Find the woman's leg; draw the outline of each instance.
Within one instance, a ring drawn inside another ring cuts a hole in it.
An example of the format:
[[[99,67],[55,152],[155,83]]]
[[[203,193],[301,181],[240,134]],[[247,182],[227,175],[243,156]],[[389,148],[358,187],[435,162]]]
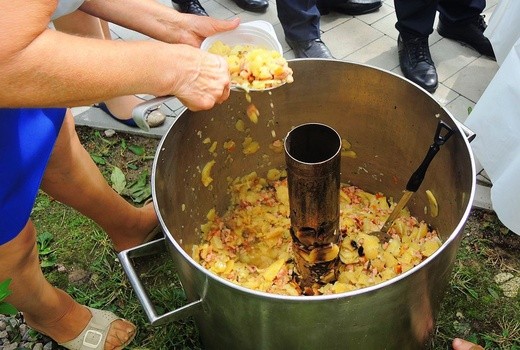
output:
[[[70,14],[59,18],[53,21],[54,27],[58,30],[70,34],[100,39],[112,40],[108,23],[98,18],[78,10]],[[132,112],[135,106],[144,101],[136,96],[132,95],[116,97],[105,101],[104,102],[109,112],[118,119],[123,120],[132,120]],[[164,120],[164,113],[160,117],[154,114],[154,121],[150,120],[149,123],[151,127],[162,124]]]
[[[65,292],[50,285],[45,278],[40,268],[36,242],[36,231],[30,219],[19,235],[10,241],[0,246],[0,282],[11,277],[12,281],[10,287],[12,294],[6,299],[20,311],[23,312],[28,325],[61,343],[71,340],[78,336],[85,327],[91,317],[89,310],[77,303]],[[114,349],[127,341],[135,333],[135,328],[131,323],[121,320],[117,320],[112,323],[105,345],[105,349]]]
[[[158,225],[158,220],[152,204],[139,208],[135,207],[129,203],[111,188],[88,153],[81,144],[75,130],[74,120],[69,109],[65,119],[43,178],[41,189],[61,202],[74,208],[100,225],[110,237],[117,252],[141,244],[149,233]]]

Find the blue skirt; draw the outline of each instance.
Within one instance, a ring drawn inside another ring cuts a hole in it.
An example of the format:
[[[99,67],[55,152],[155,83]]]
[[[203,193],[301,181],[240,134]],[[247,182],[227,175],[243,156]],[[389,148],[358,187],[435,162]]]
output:
[[[62,108],[34,109],[0,109],[0,245],[11,240],[18,235],[28,222],[41,182],[47,164],[63,122],[66,110]]]

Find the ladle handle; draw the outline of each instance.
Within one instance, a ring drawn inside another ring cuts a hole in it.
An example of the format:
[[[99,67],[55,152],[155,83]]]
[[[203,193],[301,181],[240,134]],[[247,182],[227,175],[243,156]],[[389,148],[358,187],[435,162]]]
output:
[[[454,133],[453,129],[441,120],[437,126],[436,133],[434,138],[434,142],[430,145],[429,149],[424,159],[420,165],[410,178],[406,186],[406,191],[416,192],[420,186],[425,176],[425,174],[432,160],[439,150],[441,145],[443,145]]]

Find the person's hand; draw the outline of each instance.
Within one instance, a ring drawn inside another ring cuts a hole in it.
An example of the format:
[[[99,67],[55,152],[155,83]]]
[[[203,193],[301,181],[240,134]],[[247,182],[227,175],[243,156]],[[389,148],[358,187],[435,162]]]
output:
[[[228,98],[230,93],[230,79],[227,61],[221,56],[213,54],[187,46],[183,46],[183,54],[189,55],[184,62],[188,63],[178,67],[182,70],[176,78],[170,94],[174,95],[189,109],[193,111],[211,109],[216,103],[220,104]]]
[[[174,44],[175,43],[186,44],[198,48],[204,39],[209,36],[234,29],[239,25],[240,19],[236,18],[229,20],[222,20],[205,16],[199,16],[181,13],[176,10],[157,1],[127,0],[113,0],[109,1],[101,0],[90,0],[84,2],[80,8],[81,10],[94,16],[138,32],[160,41]]]
[[[177,28],[171,30],[172,37],[168,42],[177,43],[182,43],[196,47],[200,47],[203,40],[208,37],[218,33],[233,30],[240,24],[240,19],[236,18],[231,20],[220,20],[212,17],[181,14],[179,21],[175,22]]]
[[[452,343],[452,346],[454,350],[485,350],[484,348],[480,346],[465,340],[457,338],[455,338]]]

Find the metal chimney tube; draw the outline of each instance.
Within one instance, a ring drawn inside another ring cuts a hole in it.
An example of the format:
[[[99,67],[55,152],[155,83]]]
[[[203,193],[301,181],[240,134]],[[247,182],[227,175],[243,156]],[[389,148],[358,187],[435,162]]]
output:
[[[321,285],[334,281],[339,261],[339,247],[341,243],[341,235],[339,229],[339,200],[340,178],[341,138],[337,132],[327,125],[316,123],[308,123],[296,127],[287,134],[284,143],[287,168],[290,211],[291,231],[295,260],[300,279],[300,284],[305,294],[310,294]]]

